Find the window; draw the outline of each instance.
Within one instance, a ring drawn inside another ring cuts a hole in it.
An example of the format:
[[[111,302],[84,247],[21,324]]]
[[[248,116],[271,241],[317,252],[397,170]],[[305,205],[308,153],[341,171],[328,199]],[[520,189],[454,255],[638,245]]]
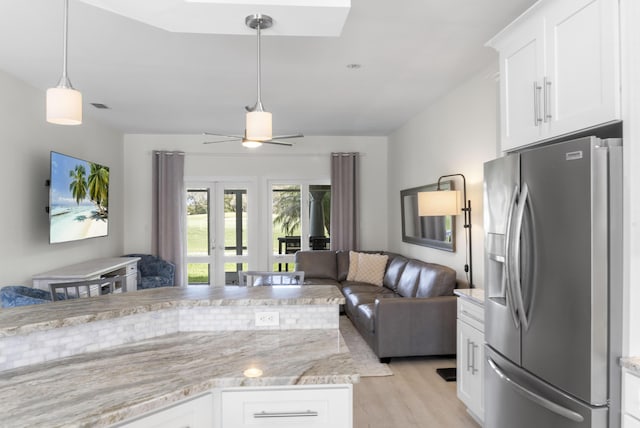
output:
[[[271,216],[272,220],[270,240],[271,246],[271,256],[270,267],[275,271],[289,271],[294,269],[293,263],[295,251],[308,249],[319,250],[329,249],[330,209],[331,188],[328,184],[303,183],[299,182],[283,183],[272,182],[270,186],[271,198]]]

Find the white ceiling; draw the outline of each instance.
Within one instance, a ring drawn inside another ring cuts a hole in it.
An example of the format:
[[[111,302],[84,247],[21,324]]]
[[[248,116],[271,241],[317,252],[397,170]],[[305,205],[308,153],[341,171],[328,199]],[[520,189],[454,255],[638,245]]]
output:
[[[496,60],[496,53],[482,45],[487,40],[532,4],[534,0],[351,0],[351,8],[340,37],[300,37],[275,35],[279,17],[274,16],[274,29],[262,32],[262,99],[265,109],[273,113],[274,134],[302,132],[308,135],[387,135],[464,80]],[[126,133],[195,134],[205,131],[240,134],[244,127],[244,105],[254,105],[256,96],[256,35],[193,34],[169,32],[79,1],[71,0],[69,20],[69,76],[75,88],[83,92],[85,116],[97,119]],[[62,69],[62,0],[1,0],[0,5],[0,68],[42,90],[56,85]],[[112,109],[99,111],[88,103],[104,103]],[[361,69],[347,69],[346,64],[361,63]],[[244,27],[244,18],[238,24]]]

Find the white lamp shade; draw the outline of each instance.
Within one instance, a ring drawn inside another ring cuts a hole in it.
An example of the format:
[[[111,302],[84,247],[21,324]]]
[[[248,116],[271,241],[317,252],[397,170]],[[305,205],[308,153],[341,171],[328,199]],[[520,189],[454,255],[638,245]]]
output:
[[[266,141],[272,139],[272,115],[270,112],[258,111],[255,111],[246,113],[246,139],[256,141]]]
[[[262,142],[259,141],[243,140],[242,145],[247,148],[257,148],[261,146],[262,146]]]
[[[418,192],[418,208],[419,216],[434,216],[457,215],[461,214],[460,195],[460,191],[433,191],[429,192]]]
[[[82,93],[72,88],[56,87],[54,88],[49,88],[46,93],[46,120],[50,123],[64,125],[78,125],[82,123]]]

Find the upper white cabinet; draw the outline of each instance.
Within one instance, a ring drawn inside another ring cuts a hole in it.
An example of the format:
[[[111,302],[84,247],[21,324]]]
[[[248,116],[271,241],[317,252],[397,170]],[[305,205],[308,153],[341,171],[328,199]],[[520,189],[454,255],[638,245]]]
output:
[[[488,44],[499,52],[500,63],[501,135],[502,150],[507,151],[536,142],[620,119],[620,81],[618,44],[618,0],[544,0],[539,2],[494,38]]]

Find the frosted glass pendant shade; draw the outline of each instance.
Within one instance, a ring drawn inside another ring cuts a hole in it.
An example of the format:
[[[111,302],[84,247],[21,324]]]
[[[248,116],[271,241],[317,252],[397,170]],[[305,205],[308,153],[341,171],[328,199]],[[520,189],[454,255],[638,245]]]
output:
[[[461,214],[460,195],[460,191],[442,191],[418,192],[418,206],[419,216],[434,216],[457,215]]]
[[[272,139],[272,115],[270,112],[260,111],[254,111],[246,113],[246,139],[256,141],[267,141]]]
[[[247,148],[257,148],[261,146],[262,146],[262,142],[256,141],[247,140],[243,140],[242,145]]]
[[[46,96],[46,121],[50,123],[62,125],[78,125],[82,123],[82,93],[72,88],[58,87],[47,89]]]

